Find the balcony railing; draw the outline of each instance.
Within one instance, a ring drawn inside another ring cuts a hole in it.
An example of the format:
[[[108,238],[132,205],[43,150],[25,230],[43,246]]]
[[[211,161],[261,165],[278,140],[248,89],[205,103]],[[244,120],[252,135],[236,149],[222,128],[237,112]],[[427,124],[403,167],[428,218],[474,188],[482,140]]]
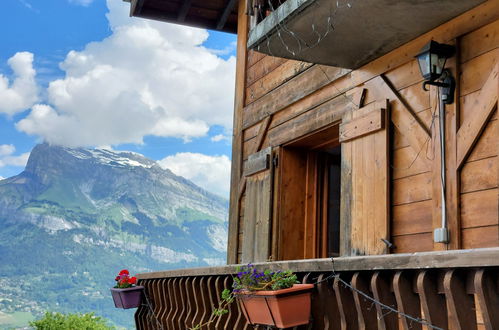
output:
[[[499,329],[499,248],[360,257],[304,260],[261,263],[257,267],[275,269],[290,269],[296,272],[303,283],[317,283],[312,298],[311,326],[302,329],[426,329],[479,329]],[[225,288],[230,288],[236,265],[218,267],[200,268],[139,274],[139,284],[144,285],[149,304],[145,303],[138,309],[135,315],[137,329],[186,329],[205,322],[209,319],[213,309],[218,303],[221,291]],[[232,303],[229,313],[202,329],[250,329],[238,305]]]

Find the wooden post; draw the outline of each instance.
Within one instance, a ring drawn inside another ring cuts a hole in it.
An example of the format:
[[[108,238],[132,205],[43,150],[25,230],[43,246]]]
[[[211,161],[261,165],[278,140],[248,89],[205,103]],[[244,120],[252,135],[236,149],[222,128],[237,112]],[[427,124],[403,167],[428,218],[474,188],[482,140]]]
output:
[[[447,179],[446,188],[447,224],[450,233],[450,241],[447,245],[447,249],[453,250],[461,248],[461,234],[460,211],[460,177],[456,158],[457,142],[457,132],[459,127],[460,101],[460,74],[459,70],[460,54],[460,48],[459,39],[456,39],[455,44],[457,50],[456,54],[449,62],[448,66],[456,80],[456,85],[454,103],[446,107],[446,121],[445,139],[447,144],[446,163],[446,175]]]
[[[246,70],[248,26],[248,17],[245,12],[245,0],[240,0],[238,10],[238,30],[237,53],[236,76],[236,84],[233,127],[232,160],[231,173],[231,183],[228,238],[227,259],[227,264],[232,264],[237,263],[238,249],[239,216],[240,210],[239,193],[238,189],[242,174],[243,153],[242,115],[244,104]]]

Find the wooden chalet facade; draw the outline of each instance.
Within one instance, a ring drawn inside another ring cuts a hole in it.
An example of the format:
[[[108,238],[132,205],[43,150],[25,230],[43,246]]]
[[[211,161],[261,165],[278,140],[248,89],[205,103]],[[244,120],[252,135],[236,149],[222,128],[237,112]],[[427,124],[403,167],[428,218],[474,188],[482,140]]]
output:
[[[335,271],[355,288],[400,311],[425,320],[443,329],[499,329],[499,126],[497,110],[499,87],[499,0],[479,1],[413,37],[409,31],[402,43],[375,53],[355,48],[343,59],[339,53],[324,61],[353,61],[351,57],[365,51],[370,57],[347,68],[307,62],[302,58],[313,58],[321,51],[311,47],[301,54],[271,47],[285,48],[293,42],[279,35],[280,22],[265,30],[271,19],[255,19],[251,0],[187,1],[131,0],[132,15],[145,17],[234,32],[238,35],[228,254],[228,266],[211,268],[150,273],[139,276],[153,303],[154,309],[143,307],[136,312],[137,327],[141,329],[180,329],[195,325],[208,317],[221,289],[230,286],[235,264],[254,262],[273,268],[288,268],[299,272],[301,281],[314,283]],[[333,278],[318,285],[313,297],[313,329],[422,329],[421,324],[368,305],[356,292],[342,286]],[[431,40],[454,45],[457,53],[445,63],[456,79],[454,102],[445,107],[445,156],[441,158],[439,136],[439,95],[437,86],[423,91],[422,78],[415,55]],[[211,329],[249,328],[236,305],[228,314],[212,325]],[[444,199],[449,240],[444,243],[434,241],[434,230],[442,226],[442,203]],[[262,53],[247,48],[259,25]],[[299,21],[301,14],[291,15],[286,25],[298,29],[311,26]],[[352,8],[374,2],[367,1],[351,1]],[[315,1],[287,0],[296,6]],[[446,184],[442,191],[442,163],[445,167]],[[438,1],[425,1],[427,12]],[[285,53],[287,58],[272,56]]]

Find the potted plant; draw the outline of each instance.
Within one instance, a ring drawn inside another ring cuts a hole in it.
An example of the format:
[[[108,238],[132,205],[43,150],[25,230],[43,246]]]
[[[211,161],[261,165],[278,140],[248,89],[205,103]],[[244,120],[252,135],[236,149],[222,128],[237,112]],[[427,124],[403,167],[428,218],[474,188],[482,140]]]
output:
[[[130,277],[128,270],[124,269],[115,277],[116,285],[111,290],[112,295],[114,303],[116,308],[121,308],[125,309],[134,308],[140,306],[144,287],[136,285],[137,277]]]
[[[238,273],[234,278],[233,291],[249,324],[253,325],[255,324],[275,326],[279,328],[285,328],[292,327],[309,323],[311,306],[311,294],[314,284],[298,284],[296,275],[290,271],[278,271],[274,272],[270,270],[258,271],[253,265],[249,264],[246,266],[241,266],[237,268]]]

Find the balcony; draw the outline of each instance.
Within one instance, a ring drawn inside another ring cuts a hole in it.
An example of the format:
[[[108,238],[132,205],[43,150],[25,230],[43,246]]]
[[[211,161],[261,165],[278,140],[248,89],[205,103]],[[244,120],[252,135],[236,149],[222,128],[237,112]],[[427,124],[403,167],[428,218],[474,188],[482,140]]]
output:
[[[267,16],[268,8],[263,14],[256,9],[253,13],[257,20],[264,17],[250,32],[247,47],[272,56],[281,57],[351,69],[356,69],[446,22],[485,1],[481,0],[430,0],[424,1],[402,0],[364,0],[360,1],[338,0],[287,0]]]
[[[286,261],[257,264],[259,268],[290,269],[296,272],[303,283],[317,283],[312,298],[312,315],[311,324],[313,329],[424,329],[423,323],[430,324],[436,329],[478,329],[499,329],[499,275],[499,248],[480,249],[362,257],[345,257],[330,259],[321,259]],[[138,274],[139,283],[145,287],[149,302],[140,306],[135,315],[137,329],[185,329],[204,322],[209,318],[214,306],[218,304],[219,294],[225,288],[230,288],[232,281],[231,276],[235,274],[235,265]],[[229,313],[210,325],[209,329],[250,329],[237,303],[232,305]]]

